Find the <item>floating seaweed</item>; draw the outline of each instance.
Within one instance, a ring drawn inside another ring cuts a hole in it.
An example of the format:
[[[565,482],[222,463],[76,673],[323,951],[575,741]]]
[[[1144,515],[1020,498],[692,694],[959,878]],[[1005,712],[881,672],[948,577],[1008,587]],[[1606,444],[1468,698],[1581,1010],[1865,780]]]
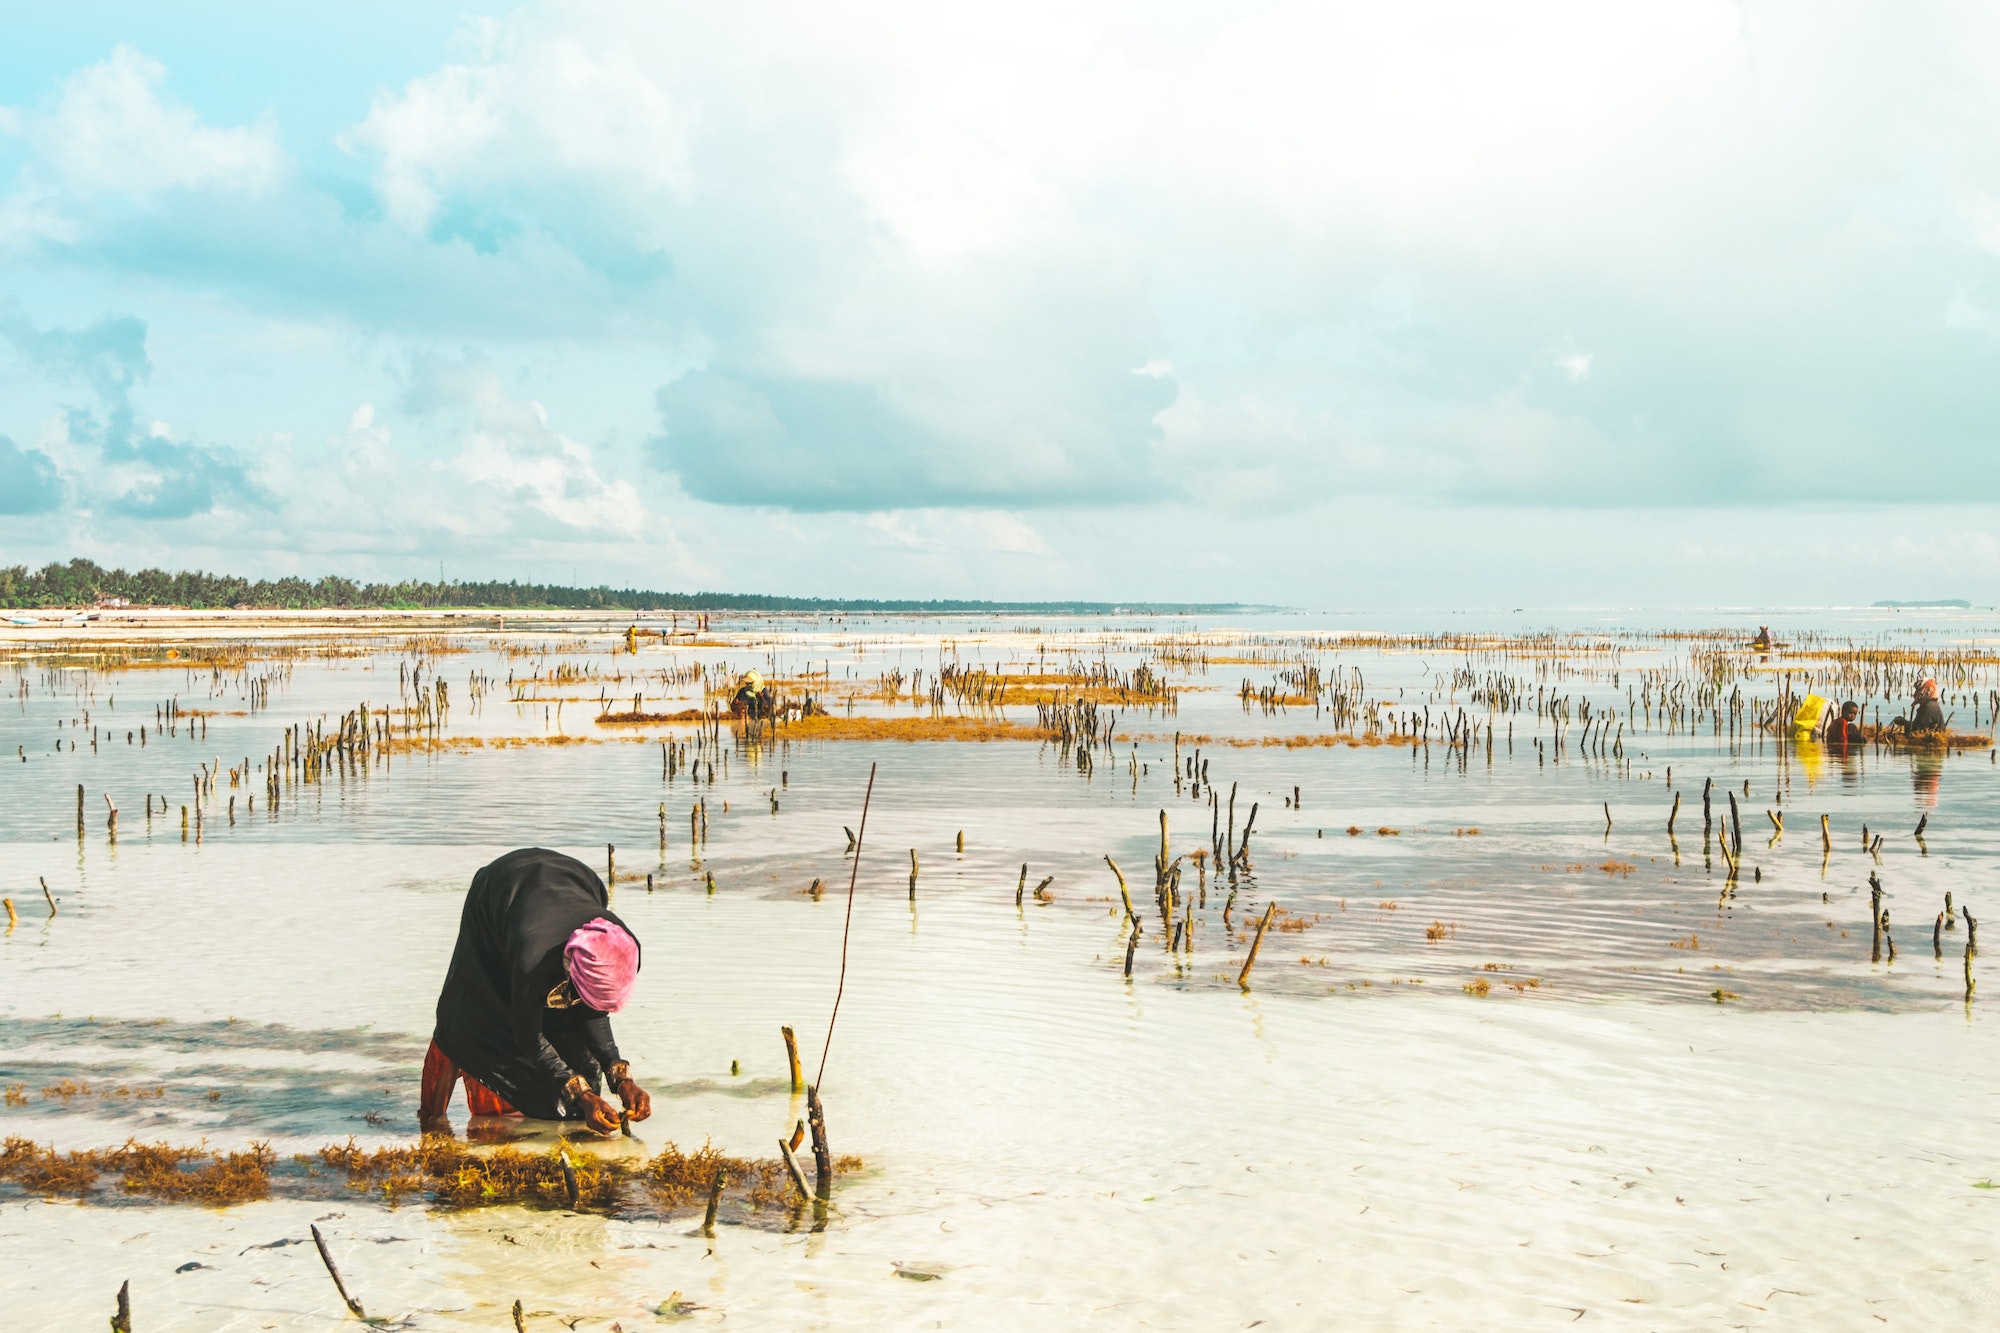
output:
[[[458,1210],[506,1203],[553,1209],[570,1206],[562,1150],[472,1145],[445,1135],[430,1135],[413,1144],[364,1150],[353,1140],[282,1160],[267,1144],[254,1142],[237,1151],[130,1141],[117,1148],[61,1151],[17,1136],[0,1142],[0,1181],[10,1181],[28,1195],[145,1198],[163,1202],[226,1205],[273,1197],[336,1197],[342,1193],[371,1193],[392,1204],[417,1200]],[[782,1161],[731,1157],[707,1144],[691,1153],[669,1144],[651,1159],[605,1157],[585,1151],[568,1152],[580,1209],[656,1216],[703,1206],[719,1169],[728,1176],[732,1196],[751,1214],[782,1208],[792,1196]],[[843,1174],[862,1168],[862,1159],[848,1155],[835,1164]]]

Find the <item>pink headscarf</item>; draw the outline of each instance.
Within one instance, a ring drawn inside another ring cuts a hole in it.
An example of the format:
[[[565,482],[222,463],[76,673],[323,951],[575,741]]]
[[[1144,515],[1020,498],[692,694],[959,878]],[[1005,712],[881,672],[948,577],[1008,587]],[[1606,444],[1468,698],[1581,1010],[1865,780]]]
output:
[[[1938,685],[1935,678],[1925,678],[1918,683],[1916,694],[1919,699],[1938,699]]]
[[[607,1013],[619,1010],[629,996],[639,965],[639,948],[635,939],[616,923],[600,917],[587,922],[572,933],[565,946],[564,953],[569,977],[580,1000],[590,1007]]]

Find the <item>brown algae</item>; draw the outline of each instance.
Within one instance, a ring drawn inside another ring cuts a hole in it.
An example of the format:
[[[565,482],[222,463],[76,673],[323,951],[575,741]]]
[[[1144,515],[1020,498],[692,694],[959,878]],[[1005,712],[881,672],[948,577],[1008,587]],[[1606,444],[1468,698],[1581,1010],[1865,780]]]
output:
[[[252,1142],[242,1151],[214,1152],[206,1148],[131,1141],[115,1149],[60,1150],[11,1135],[0,1146],[0,1181],[10,1181],[27,1194],[91,1199],[104,1194],[216,1206],[280,1197],[328,1197],[340,1190],[379,1195],[389,1203],[420,1199],[439,1206],[464,1209],[499,1204],[563,1208],[567,1200],[561,1153],[509,1147],[477,1147],[440,1134],[409,1145],[364,1150],[351,1140],[282,1161],[267,1144]],[[706,1144],[690,1153],[670,1143],[651,1159],[604,1157],[574,1150],[568,1155],[578,1181],[579,1207],[620,1213],[661,1214],[702,1206],[719,1169],[733,1182],[730,1195],[753,1213],[782,1207],[794,1195],[780,1160],[733,1158]],[[861,1169],[862,1159],[846,1155],[835,1163],[839,1173]]]

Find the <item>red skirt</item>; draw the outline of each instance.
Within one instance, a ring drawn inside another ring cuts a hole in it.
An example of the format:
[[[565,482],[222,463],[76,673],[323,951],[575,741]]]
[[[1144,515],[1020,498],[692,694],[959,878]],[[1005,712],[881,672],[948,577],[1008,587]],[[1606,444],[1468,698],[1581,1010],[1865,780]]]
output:
[[[428,1050],[423,1067],[419,1118],[426,1123],[445,1118],[454,1088],[462,1078],[465,1087],[466,1103],[470,1113],[477,1116],[521,1115],[510,1103],[469,1074],[461,1072],[433,1040]]]

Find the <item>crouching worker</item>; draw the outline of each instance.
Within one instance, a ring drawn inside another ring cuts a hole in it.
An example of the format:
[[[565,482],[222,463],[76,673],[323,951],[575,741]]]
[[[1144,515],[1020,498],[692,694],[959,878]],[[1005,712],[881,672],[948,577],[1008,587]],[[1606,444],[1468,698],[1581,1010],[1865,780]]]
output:
[[[733,717],[759,719],[771,716],[772,695],[765,687],[760,672],[751,669],[741,677],[731,698],[730,709]]]
[[[1890,725],[1890,730],[1912,735],[1943,733],[1946,729],[1947,721],[1942,709],[1937,681],[1927,677],[1916,683],[1910,717],[1897,716]]]
[[[425,1130],[449,1130],[446,1114],[454,1086],[463,1077],[468,1108],[474,1115],[521,1115],[538,1119],[579,1121],[608,1134],[620,1128],[619,1114],[602,1095],[607,1082],[635,1122],[650,1115],[650,1097],[633,1081],[613,1039],[609,1016],[625,1003],[640,965],[640,946],[630,931],[608,908],[607,890],[593,870],[573,857],[532,847],[507,853],[475,874],[465,902],[457,942],[437,1006],[435,1033],[423,1069],[420,1120]]]

